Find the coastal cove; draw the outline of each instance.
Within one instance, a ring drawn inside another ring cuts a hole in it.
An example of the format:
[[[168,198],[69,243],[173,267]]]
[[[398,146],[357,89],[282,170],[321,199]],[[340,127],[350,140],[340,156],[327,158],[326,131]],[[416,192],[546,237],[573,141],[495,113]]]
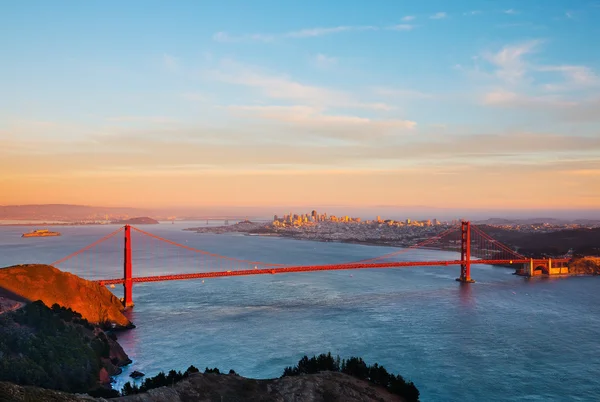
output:
[[[454,281],[458,273],[455,268],[431,267],[404,269],[379,269],[351,272],[321,272],[270,276],[139,284],[134,287],[135,307],[126,314],[138,328],[118,333],[118,340],[133,362],[117,379],[117,387],[131,380],[128,375],[136,369],[152,376],[163,370],[183,370],[192,364],[200,368],[217,367],[224,371],[231,369],[246,377],[267,378],[279,376],[285,366],[295,362],[304,354],[312,355],[328,351],[343,356],[360,355],[370,362],[376,362],[414,382],[421,392],[421,400],[470,401],[527,398],[531,400],[590,400],[598,393],[600,382],[594,371],[600,349],[593,335],[600,332],[600,315],[595,308],[600,300],[597,277],[582,277],[529,280],[512,275],[512,270],[483,266],[472,269],[477,284],[462,286]],[[296,240],[284,237],[199,234],[183,230],[189,223],[153,225],[152,233],[193,247],[228,256],[287,264],[335,263],[374,257],[389,252],[389,247]],[[62,237],[33,239],[25,245],[19,237],[24,228],[0,227],[0,266],[31,262],[50,262],[65,256],[117,227],[61,227]],[[134,272],[163,273],[170,270],[168,255],[154,260],[134,259]],[[420,250],[414,252],[422,260],[444,258],[455,254],[441,251]],[[109,277],[123,267],[106,268]],[[121,290],[118,285],[113,291],[119,298]]]

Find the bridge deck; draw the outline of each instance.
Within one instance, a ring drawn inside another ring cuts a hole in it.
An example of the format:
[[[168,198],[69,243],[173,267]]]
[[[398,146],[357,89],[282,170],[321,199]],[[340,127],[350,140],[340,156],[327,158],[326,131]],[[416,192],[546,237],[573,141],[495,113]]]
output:
[[[365,269],[396,268],[422,266],[440,266],[461,265],[461,260],[451,260],[449,261],[408,261],[373,263],[360,263],[321,265],[296,266],[277,268],[261,268],[241,270],[233,270],[191,273],[137,277],[132,278],[132,283],[153,282],[223,277],[289,273],[302,272]],[[521,259],[519,260],[471,260],[470,264],[504,265],[531,263],[529,259]],[[95,281],[103,285],[120,284],[126,281],[122,278],[98,280]],[[552,263],[565,263],[570,260],[565,258],[552,259]],[[537,264],[548,260],[532,260]]]

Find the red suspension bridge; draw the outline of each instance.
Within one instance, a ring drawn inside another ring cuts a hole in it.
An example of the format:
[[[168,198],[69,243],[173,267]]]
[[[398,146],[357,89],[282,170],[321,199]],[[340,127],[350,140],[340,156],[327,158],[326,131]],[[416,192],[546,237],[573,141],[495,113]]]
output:
[[[530,270],[523,269],[532,276],[534,271],[550,274],[553,264],[560,265],[568,262],[568,258],[547,259],[541,260],[528,258],[494,239],[482,230],[468,222],[464,221],[458,226],[452,227],[427,239],[421,240],[412,246],[374,258],[345,263],[318,265],[294,265],[272,264],[223,256],[198,249],[163,238],[129,225],[124,226],[89,245],[53,263],[54,266],[63,266],[71,262],[90,279],[104,285],[124,284],[123,304],[127,307],[133,306],[132,289],[134,283],[239,276],[303,272],[383,268],[421,267],[426,266],[460,266],[460,275],[457,281],[466,283],[475,282],[471,279],[470,268],[472,264],[506,265],[513,264],[522,264]],[[414,249],[433,249],[460,252],[460,259],[427,261],[398,261],[393,259]],[[132,234],[135,233],[135,243],[143,266],[147,266],[147,261],[154,259],[161,260],[160,264],[189,272],[159,274],[154,270],[150,270],[151,275],[133,275],[134,264]],[[108,266],[122,266],[122,277],[115,272],[113,277],[106,278],[109,272]],[[181,253],[188,254],[182,257]]]

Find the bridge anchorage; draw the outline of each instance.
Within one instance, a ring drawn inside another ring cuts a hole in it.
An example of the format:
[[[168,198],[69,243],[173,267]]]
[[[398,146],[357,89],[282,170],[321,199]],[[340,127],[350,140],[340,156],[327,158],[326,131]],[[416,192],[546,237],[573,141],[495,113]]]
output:
[[[568,269],[565,265],[570,259],[565,257],[550,259],[530,259],[502,244],[468,221],[463,221],[459,226],[455,226],[409,247],[374,258],[346,263],[319,265],[287,266],[227,257],[201,250],[160,237],[129,225],[124,226],[89,245],[51,264],[57,266],[71,260],[75,272],[85,271],[81,276],[101,284],[113,287],[118,284],[123,284],[123,303],[126,308],[133,307],[133,283],[256,275],[339,270],[399,268],[433,266],[460,266],[460,276],[456,280],[464,284],[474,283],[470,270],[472,264],[500,265],[517,267],[517,274],[526,276],[547,275],[558,275],[568,273]],[[460,253],[460,259],[439,261],[400,261],[394,258],[418,248],[445,250]],[[133,258],[144,258],[144,267],[153,274],[145,276],[133,276]],[[107,279],[106,268],[116,267],[122,264],[123,270],[122,276]],[[155,273],[166,266],[176,266],[178,270],[187,270],[187,273],[167,273],[160,275]],[[151,266],[155,261],[159,268]],[[123,241],[118,235],[123,232]],[[135,242],[131,242],[135,232]],[[98,268],[101,272],[93,272]]]

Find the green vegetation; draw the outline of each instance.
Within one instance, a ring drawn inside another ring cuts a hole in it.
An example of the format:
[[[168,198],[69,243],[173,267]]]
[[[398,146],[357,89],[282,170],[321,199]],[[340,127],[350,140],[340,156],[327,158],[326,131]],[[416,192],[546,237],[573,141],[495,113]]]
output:
[[[576,255],[600,256],[600,228],[589,228],[568,229],[551,232],[540,233],[536,232],[525,232],[514,230],[508,230],[492,226],[484,225],[478,227],[497,240],[508,245],[517,246],[520,253],[529,257],[538,258],[542,258],[546,256],[553,256],[564,255],[572,248]]]
[[[335,358],[329,353],[309,358],[305,356],[298,362],[297,366],[291,367],[286,367],[282,377],[287,376],[294,376],[302,374],[314,374],[323,371],[341,372],[362,380],[366,380],[376,385],[384,387],[390,392],[398,395],[404,398],[408,401],[419,401],[419,392],[415,385],[411,382],[406,382],[402,376],[388,373],[386,369],[376,363],[371,366],[367,365],[361,357],[352,357],[346,360],[340,360],[339,355]]]
[[[107,337],[102,331],[95,337],[94,327],[78,313],[55,304],[50,309],[40,301],[35,301],[18,310],[0,315],[0,380],[7,381],[22,385],[30,385],[69,392],[87,392],[98,387],[98,378],[102,363],[101,358],[108,357],[109,347]]]
[[[192,373],[196,373],[200,371],[192,365],[183,374],[179,371],[172,370],[166,375],[162,371],[155,376],[154,377],[146,378],[139,387],[135,384],[128,382],[123,386],[122,393],[123,396],[136,394],[148,391],[148,390],[165,386],[171,386],[180,381],[188,377]],[[208,369],[207,367],[205,373],[213,372],[219,373],[219,369]]]

